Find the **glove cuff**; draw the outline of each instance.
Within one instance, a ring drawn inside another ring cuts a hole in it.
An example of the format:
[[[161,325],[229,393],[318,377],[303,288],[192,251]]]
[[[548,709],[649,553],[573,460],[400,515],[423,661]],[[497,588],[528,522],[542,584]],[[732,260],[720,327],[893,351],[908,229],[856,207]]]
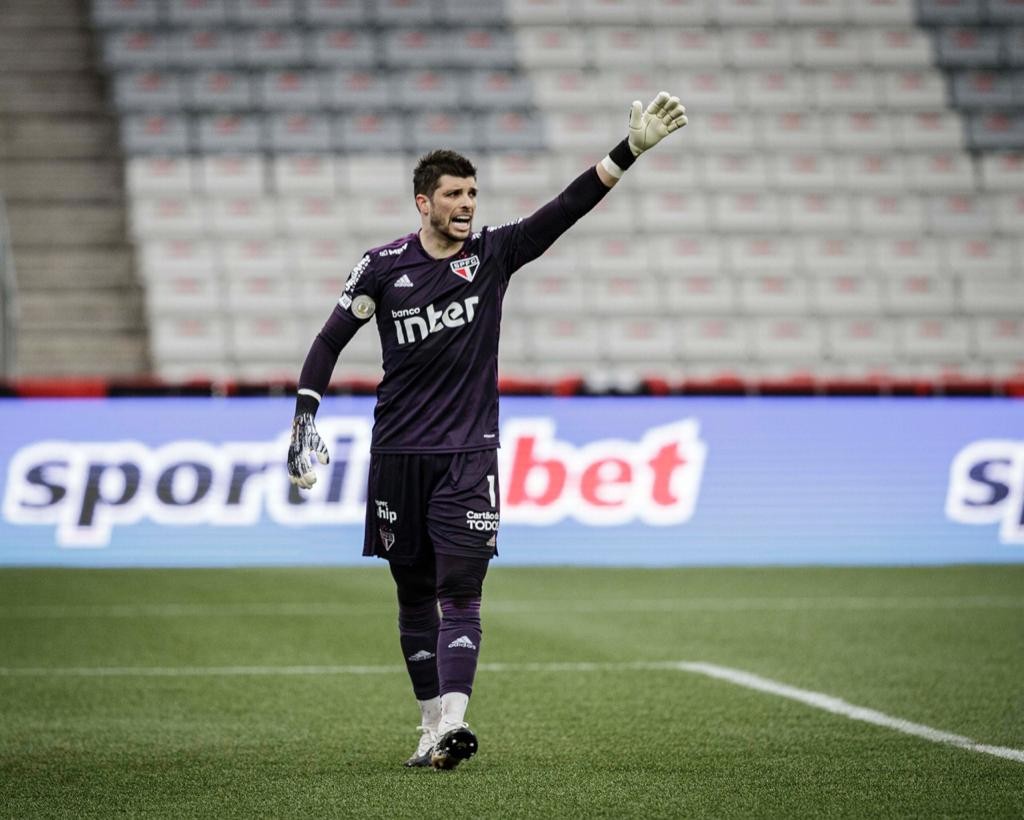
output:
[[[303,388],[298,391],[294,416],[297,417],[306,413],[314,418],[317,411],[322,397],[314,391],[309,389]]]
[[[608,173],[617,179],[621,178],[622,174],[636,161],[636,157],[630,148],[628,138],[626,138],[616,145],[601,162],[602,165]]]

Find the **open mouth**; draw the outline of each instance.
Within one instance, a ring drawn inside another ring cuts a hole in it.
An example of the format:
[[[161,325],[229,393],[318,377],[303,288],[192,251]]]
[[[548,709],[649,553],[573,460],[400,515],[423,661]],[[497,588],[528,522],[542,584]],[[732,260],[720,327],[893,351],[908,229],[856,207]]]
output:
[[[452,218],[452,224],[462,227],[469,228],[472,219],[471,215],[460,215]]]

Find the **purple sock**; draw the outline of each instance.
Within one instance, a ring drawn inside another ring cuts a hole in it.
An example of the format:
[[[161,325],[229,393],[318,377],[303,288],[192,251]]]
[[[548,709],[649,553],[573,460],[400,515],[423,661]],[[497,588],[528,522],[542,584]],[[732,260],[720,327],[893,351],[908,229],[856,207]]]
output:
[[[440,682],[440,693],[458,692],[471,694],[476,670],[482,633],[480,617],[481,599],[476,597],[467,599],[440,598],[441,622],[437,643],[437,665]]]
[[[436,602],[431,601],[413,605],[399,605],[399,627],[401,647],[416,698],[420,700],[428,700],[439,695],[438,665],[436,655],[440,621]]]

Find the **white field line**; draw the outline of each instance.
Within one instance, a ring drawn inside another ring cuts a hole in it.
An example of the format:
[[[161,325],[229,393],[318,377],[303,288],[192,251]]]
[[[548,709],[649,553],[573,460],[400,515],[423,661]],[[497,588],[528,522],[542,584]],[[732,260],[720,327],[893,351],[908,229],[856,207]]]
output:
[[[590,614],[625,612],[717,612],[930,610],[989,609],[1024,609],[1024,598],[1010,596],[854,597],[822,597],[761,598],[704,597],[698,598],[554,601],[500,600],[485,603],[485,612],[496,614],[545,613]],[[87,605],[48,605],[0,606],[0,620],[25,619],[174,617],[303,617],[376,615],[393,612],[396,605],[374,603],[361,605],[329,602],[256,602],[204,604],[186,603]]]
[[[485,663],[480,665],[481,671],[500,673],[509,672],[575,673],[608,671],[673,670],[697,674],[799,702],[811,707],[920,738],[931,742],[991,755],[1024,764],[1024,750],[983,744],[970,738],[891,716],[873,709],[852,704],[831,695],[795,687],[741,670],[709,663],[684,662],[505,663]],[[0,677],[199,677],[222,676],[306,676],[399,674],[405,669],[396,665],[372,666],[297,666],[159,667],[0,668]]]

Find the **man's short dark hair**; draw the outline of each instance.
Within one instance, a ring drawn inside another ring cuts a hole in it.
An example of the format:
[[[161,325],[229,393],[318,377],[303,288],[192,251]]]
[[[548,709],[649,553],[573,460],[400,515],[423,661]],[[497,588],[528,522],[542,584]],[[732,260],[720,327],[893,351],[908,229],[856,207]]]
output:
[[[430,152],[421,157],[414,171],[413,176],[414,195],[422,194],[430,198],[439,185],[441,176],[448,175],[461,178],[476,177],[477,169],[467,158],[454,151],[447,149],[439,149]]]

